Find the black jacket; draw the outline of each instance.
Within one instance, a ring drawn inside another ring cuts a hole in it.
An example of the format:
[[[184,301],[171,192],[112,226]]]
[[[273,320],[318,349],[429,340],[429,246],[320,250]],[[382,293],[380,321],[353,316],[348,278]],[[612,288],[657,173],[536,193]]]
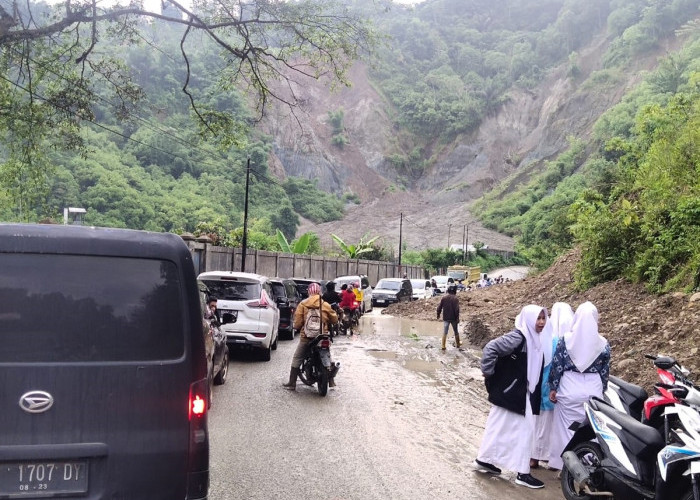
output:
[[[522,415],[526,413],[526,400],[528,383],[527,378],[527,347],[524,335],[518,329],[494,340],[485,345],[482,361],[482,369],[485,375],[485,382],[488,393],[488,401],[495,405]],[[533,415],[539,415],[541,402],[542,368],[540,368],[538,384],[529,399]],[[494,369],[490,372],[494,356],[497,356]]]
[[[459,321],[459,316],[460,310],[459,299],[453,294],[449,293],[442,297],[439,304],[437,308],[437,315],[438,320],[442,311],[444,321]]]

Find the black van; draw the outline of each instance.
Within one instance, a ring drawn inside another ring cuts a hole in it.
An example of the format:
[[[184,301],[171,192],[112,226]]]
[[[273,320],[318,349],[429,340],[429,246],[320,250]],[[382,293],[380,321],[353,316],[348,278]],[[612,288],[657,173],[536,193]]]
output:
[[[209,447],[207,421],[207,370],[199,294],[191,253],[178,235],[73,226],[0,224],[0,449],[0,498],[63,498],[139,500],[207,499],[209,479]]]

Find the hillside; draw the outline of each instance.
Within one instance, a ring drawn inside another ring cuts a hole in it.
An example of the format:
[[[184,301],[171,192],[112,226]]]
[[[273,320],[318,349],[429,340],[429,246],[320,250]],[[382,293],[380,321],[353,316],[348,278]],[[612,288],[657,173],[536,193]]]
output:
[[[609,341],[612,351],[611,372],[625,379],[649,388],[656,378],[651,362],[643,358],[645,353],[672,355],[695,374],[700,374],[700,363],[695,335],[700,319],[700,294],[673,293],[659,296],[647,293],[642,286],[619,280],[602,284],[584,292],[576,292],[573,288],[573,274],[580,257],[580,251],[574,250],[559,259],[545,272],[514,282],[458,294],[464,318],[459,330],[465,331],[470,343],[481,348],[488,340],[511,330],[517,314],[524,305],[534,303],[549,308],[557,301],[568,302],[574,309],[583,302],[590,301],[600,310],[599,331]],[[392,305],[383,311],[388,314],[427,320],[435,320],[435,311],[439,298],[434,298],[424,301]]]
[[[622,70],[609,70],[605,56],[616,39],[603,28],[578,52],[576,76],[571,74],[571,63],[566,61],[552,68],[539,84],[531,88],[511,87],[504,103],[486,117],[472,133],[459,135],[446,143],[434,138],[426,143],[423,152],[424,170],[407,172],[399,170],[391,163],[396,155],[404,155],[420,146],[420,138],[410,134],[398,124],[394,107],[378,90],[364,64],[357,64],[351,73],[352,86],[333,93],[326,91],[319,82],[308,81],[297,89],[304,103],[302,124],[281,115],[269,116],[263,129],[274,137],[274,155],[279,175],[297,175],[318,180],[319,186],[334,193],[353,192],[363,201],[360,206],[348,206],[346,217],[341,221],[319,224],[302,221],[297,234],[315,231],[326,246],[332,246],[329,234],[334,233],[349,241],[356,241],[364,234],[381,235],[386,246],[398,248],[400,211],[414,222],[402,239],[409,249],[423,249],[430,242],[447,242],[448,225],[459,228],[469,223],[475,230],[473,235],[493,248],[512,250],[515,242],[509,237],[484,227],[469,208],[471,203],[505,181],[502,193],[509,192],[545,170],[547,162],[553,161],[570,148],[572,137],[587,144],[582,161],[597,150],[593,137],[593,128],[597,120],[640,83],[645,74],[657,66],[661,57],[678,50],[684,43],[672,33],[658,43],[658,47],[637,56]],[[344,110],[344,130],[349,142],[342,148],[333,145],[328,111]],[[461,242],[461,232],[452,242]]]

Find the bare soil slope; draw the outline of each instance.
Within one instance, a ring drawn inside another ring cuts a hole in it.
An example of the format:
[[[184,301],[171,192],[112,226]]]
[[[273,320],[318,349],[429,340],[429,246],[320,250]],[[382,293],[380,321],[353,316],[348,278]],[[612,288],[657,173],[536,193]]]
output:
[[[699,374],[698,341],[695,331],[700,321],[700,294],[690,295],[679,293],[658,296],[647,293],[643,286],[620,280],[599,285],[584,292],[576,292],[573,288],[573,273],[581,255],[575,250],[561,258],[545,272],[522,280],[465,293],[458,294],[461,306],[463,321],[460,327],[474,346],[483,347],[487,341],[512,329],[515,317],[524,305],[534,303],[550,308],[555,301],[568,302],[574,309],[583,302],[590,301],[598,308],[600,315],[599,333],[608,339],[612,350],[612,373],[634,383],[644,386],[649,390],[656,379],[652,363],[643,357],[644,353],[673,355],[694,373]],[[384,313],[420,319],[434,319],[439,297],[426,301],[398,304],[385,308]]]

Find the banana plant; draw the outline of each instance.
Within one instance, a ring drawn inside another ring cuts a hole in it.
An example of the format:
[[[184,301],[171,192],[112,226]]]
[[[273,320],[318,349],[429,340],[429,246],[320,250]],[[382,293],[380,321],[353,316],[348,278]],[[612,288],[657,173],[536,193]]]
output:
[[[341,238],[334,234],[331,234],[331,236],[345,254],[350,258],[359,258],[360,255],[371,252],[374,249],[372,243],[379,238],[379,235],[367,241],[364,241],[364,235],[356,245],[346,244]]]
[[[311,233],[308,232],[299,237],[299,239],[294,242],[290,245],[290,244],[282,232],[278,228],[276,232],[277,236],[277,242],[280,247],[281,251],[286,253],[303,254],[305,253],[309,246],[310,242]]]

